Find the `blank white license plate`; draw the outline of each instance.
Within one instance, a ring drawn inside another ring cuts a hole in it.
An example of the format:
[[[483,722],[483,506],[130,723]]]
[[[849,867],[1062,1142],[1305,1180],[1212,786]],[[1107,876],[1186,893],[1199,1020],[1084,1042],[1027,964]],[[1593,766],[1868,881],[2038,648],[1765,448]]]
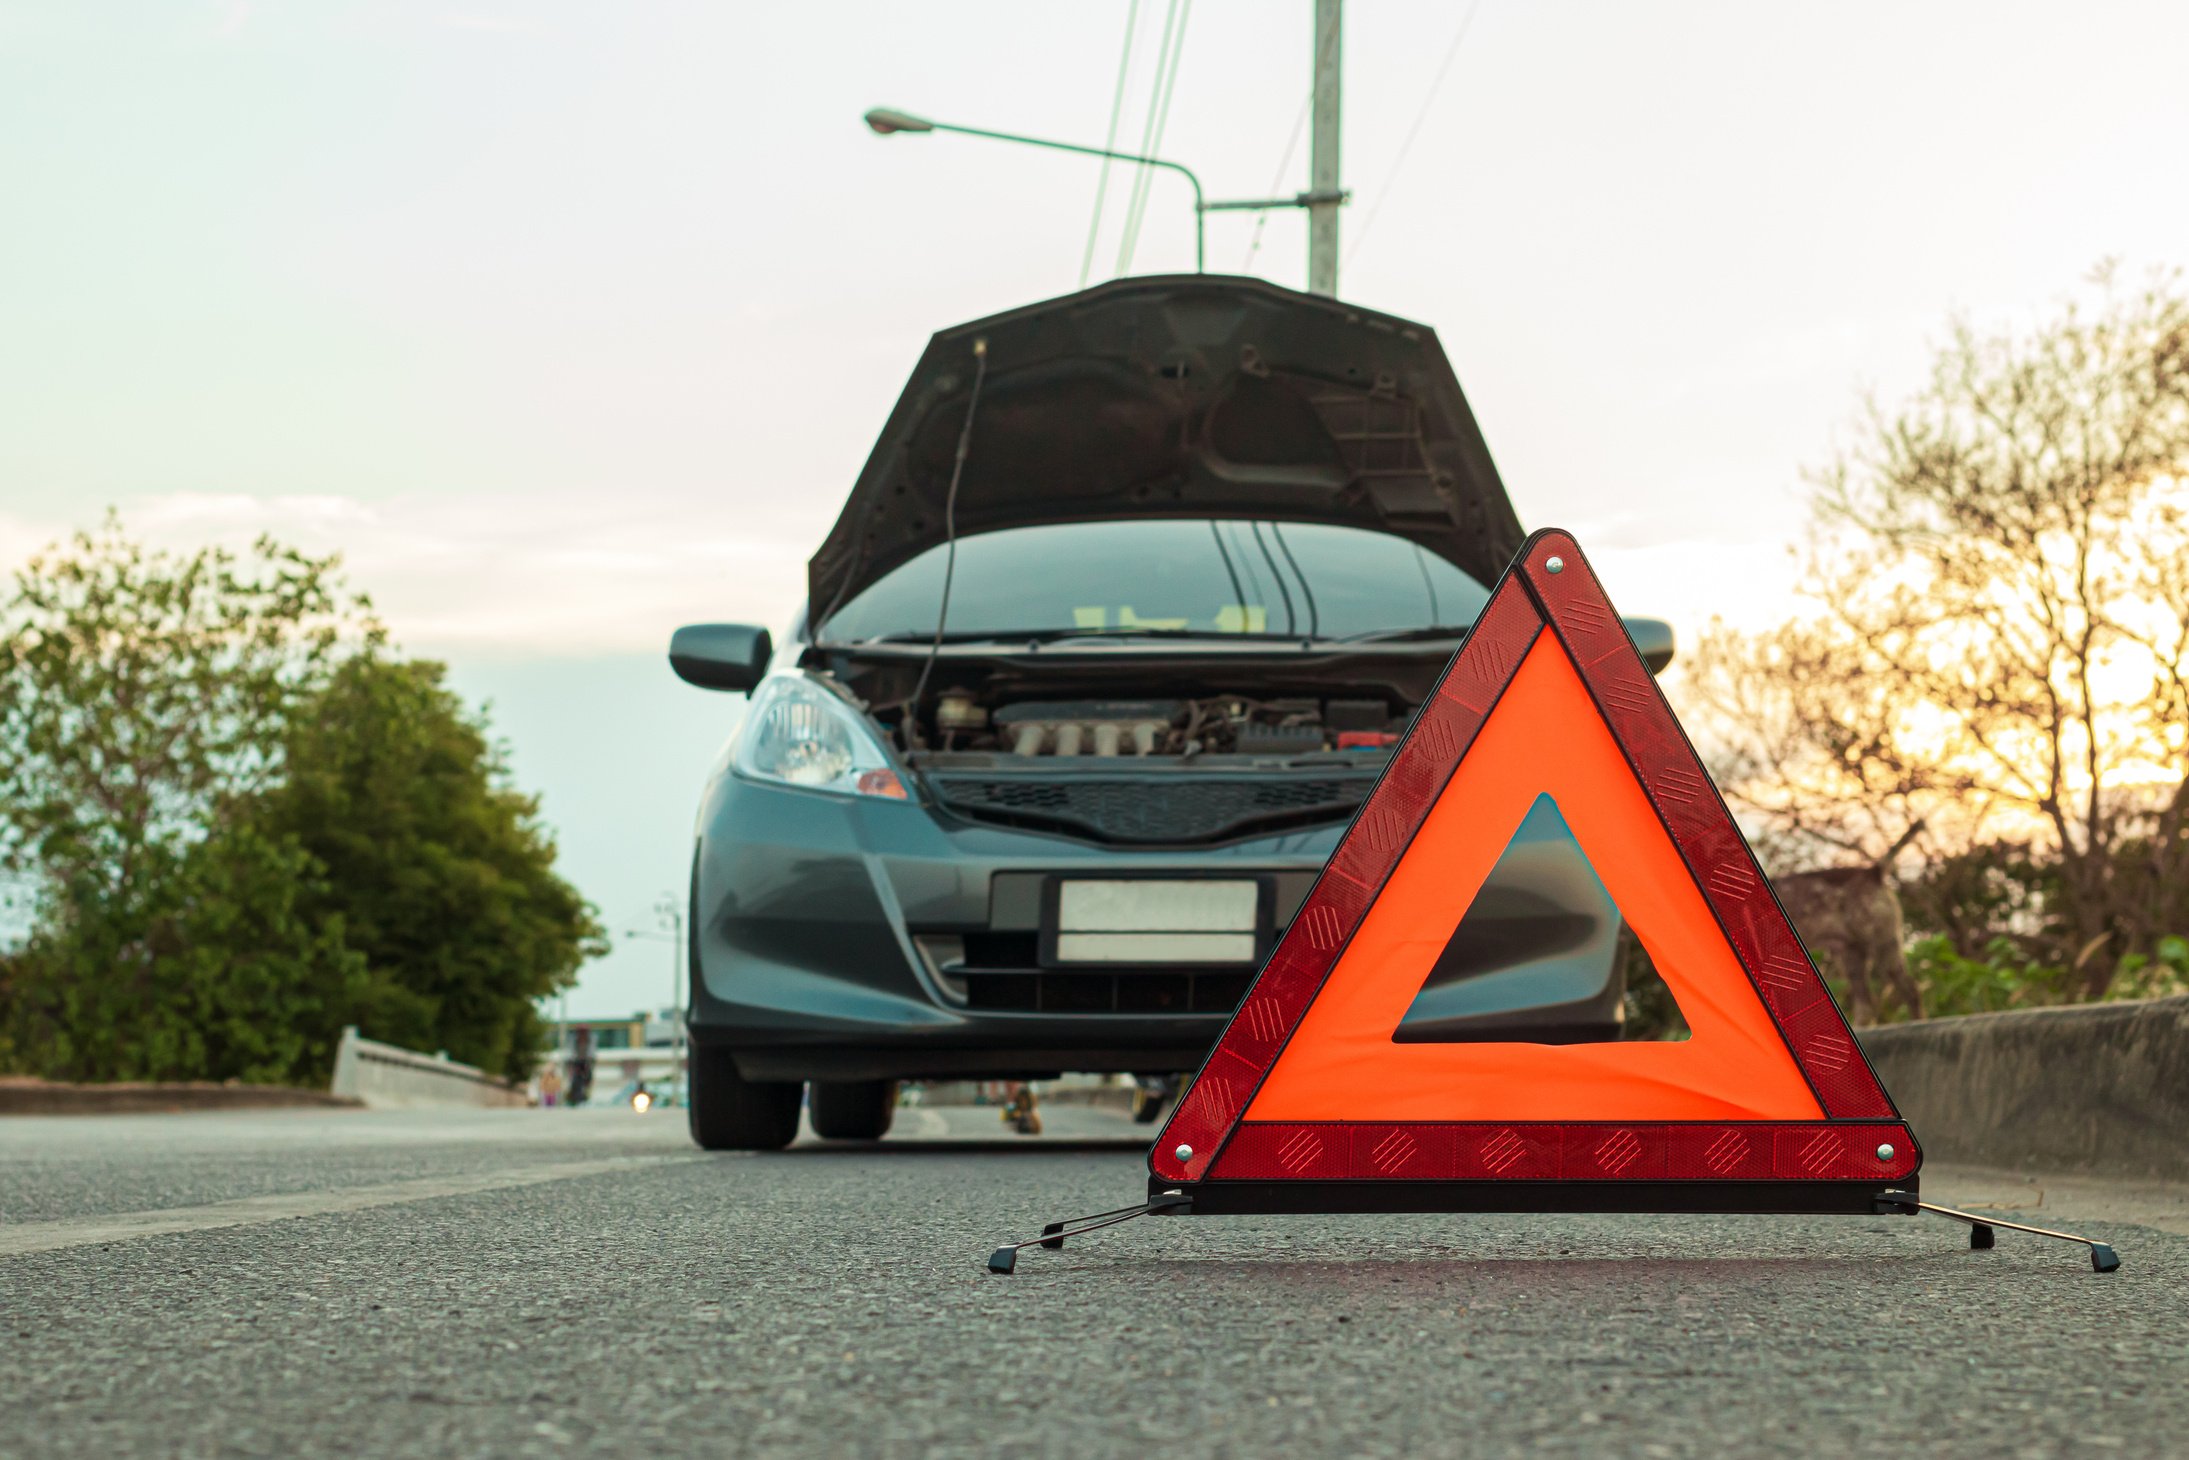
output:
[[[1058,882],[1055,960],[1060,963],[1246,964],[1255,961],[1261,886],[1250,880],[1069,879]]]

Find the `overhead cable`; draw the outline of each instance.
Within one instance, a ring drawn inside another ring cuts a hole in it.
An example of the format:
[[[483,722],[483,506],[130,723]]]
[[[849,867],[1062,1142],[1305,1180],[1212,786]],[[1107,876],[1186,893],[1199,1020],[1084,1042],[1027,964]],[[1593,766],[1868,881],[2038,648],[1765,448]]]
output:
[[[1155,156],[1160,149],[1172,100],[1193,0],[1180,0],[1175,35],[1171,42],[1167,66],[1158,78],[1158,96],[1150,96],[1153,104],[1150,133],[1142,149],[1142,156]],[[1123,274],[1129,270],[1153,180],[1153,169],[1142,166],[1122,246],[1118,273]]]
[[[1106,152],[1115,150],[1116,139],[1130,66],[1139,0],[1130,0],[1108,128],[1103,146]],[[1092,216],[1079,279],[1079,286],[1085,288],[1091,273],[1092,259],[1097,243],[1111,159],[1106,157],[1102,159]]]
[[[1344,261],[1349,265],[1360,249],[1428,116],[1481,6],[1481,0],[1474,0],[1466,12],[1445,53],[1428,91],[1366,215],[1345,252]]]
[[[1148,95],[1148,107],[1139,148],[1140,156],[1149,155],[1149,143],[1153,135],[1181,0],[1169,0],[1163,28],[1157,43],[1153,76]],[[1125,239],[1130,236],[1150,170],[1143,164],[1136,164],[1128,195],[1127,210],[1121,231],[1119,256],[1113,274],[1122,272],[1126,260]]]
[[[1273,197],[1283,184],[1311,110],[1313,93],[1311,89],[1303,101],[1283,154],[1267,192]],[[1242,266],[1242,273],[1250,272],[1261,243],[1268,216],[1268,209],[1257,213],[1249,248]]]

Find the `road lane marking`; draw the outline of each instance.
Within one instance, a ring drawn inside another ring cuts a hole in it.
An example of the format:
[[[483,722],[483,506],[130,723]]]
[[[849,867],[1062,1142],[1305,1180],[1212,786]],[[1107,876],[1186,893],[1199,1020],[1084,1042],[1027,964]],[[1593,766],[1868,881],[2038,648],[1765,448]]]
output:
[[[273,1194],[204,1205],[0,1226],[0,1258],[172,1234],[250,1225],[521,1187],[614,1172],[628,1172],[708,1158],[697,1155],[603,1158],[409,1180],[329,1190]]]

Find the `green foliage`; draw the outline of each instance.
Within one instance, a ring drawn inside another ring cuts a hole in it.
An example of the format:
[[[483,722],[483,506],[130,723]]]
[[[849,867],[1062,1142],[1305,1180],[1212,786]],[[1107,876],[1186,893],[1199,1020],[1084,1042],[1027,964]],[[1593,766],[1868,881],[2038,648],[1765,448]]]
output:
[[[2157,940],[2153,955],[2130,954],[2119,960],[2107,998],[2154,998],[2189,994],[2189,938],[2170,935]]]
[[[90,879],[56,900],[52,916],[11,961],[8,992],[11,1033],[18,1059],[48,1078],[89,1081],[200,1079],[291,1083],[325,1075],[342,1024],[366,991],[365,959],[344,946],[340,921],[318,922],[303,907],[318,882],[317,868],[301,846],[237,823],[187,847],[155,846],[139,855],[136,879],[119,890]]]
[[[1935,1016],[1970,1014],[2075,1002],[2085,997],[2086,979],[2074,968],[2036,960],[2012,937],[1996,936],[1986,944],[1980,957],[1964,957],[1948,937],[1935,934],[1917,941],[1909,951],[1910,969],[1924,990],[1928,1014]],[[2129,954],[2116,961],[2103,999],[2150,998],[2189,993],[2189,939],[2169,935],[2157,941],[2155,955]]]
[[[2073,988],[2066,969],[2037,962],[2020,951],[2012,938],[1991,938],[1980,958],[1963,957],[1947,937],[1935,935],[1919,940],[1909,951],[1910,970],[1924,993],[1926,1010],[1933,1018],[2060,1003],[2072,996]]]
[[[25,874],[36,889],[33,933],[0,963],[0,1067],[82,1080],[203,1078],[308,1083],[325,1079],[341,1026],[524,1076],[543,1040],[534,1001],[568,984],[581,960],[603,946],[591,909],[553,870],[554,848],[531,801],[508,789],[501,758],[431,664],[390,662],[366,601],[343,591],[334,564],[262,540],[245,559],[216,548],[185,556],[151,552],[129,541],[111,515],[102,528],[31,560],[0,623],[0,869]]]
[[[262,797],[255,815],[270,832],[303,848],[326,873],[301,900],[309,918],[343,925],[347,946],[363,954],[374,974],[370,1005],[358,1021],[375,1037],[416,1048],[436,1049],[517,1079],[529,1074],[545,1035],[534,1008],[538,1000],[568,985],[581,961],[606,949],[591,908],[554,870],[555,845],[539,822],[536,801],[508,789],[501,756],[444,681],[439,664],[359,658],[345,663],[290,727],[285,746],[286,779]]]
[[[331,559],[315,559],[263,539],[243,557],[215,547],[184,556],[150,551],[129,540],[111,514],[99,529],[34,557],[17,575],[0,634],[0,869],[28,874],[37,888],[34,933],[10,960],[0,998],[0,1049],[16,1067],[63,1078],[306,1078],[324,1068],[341,1017],[363,986],[363,962],[342,948],[340,926],[312,920],[301,903],[317,870],[300,845],[249,826],[238,810],[280,774],[282,728],[345,654],[379,641],[366,603],[344,593]]]
[[[315,691],[348,647],[377,643],[380,632],[364,600],[344,594],[332,559],[315,559],[261,538],[246,559],[216,547],[183,556],[150,551],[129,540],[112,514],[98,530],[34,557],[18,574],[0,638],[0,868],[31,870],[77,895],[115,896],[150,869],[156,853],[172,859],[223,816],[228,805],[278,777],[282,730],[299,700]]]

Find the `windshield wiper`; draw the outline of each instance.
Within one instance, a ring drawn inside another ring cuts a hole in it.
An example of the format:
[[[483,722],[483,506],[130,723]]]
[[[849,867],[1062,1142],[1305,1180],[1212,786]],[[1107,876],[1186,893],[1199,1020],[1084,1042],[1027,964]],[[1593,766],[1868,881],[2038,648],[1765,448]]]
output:
[[[964,631],[947,633],[942,637],[945,643],[993,642],[1003,644],[1045,643],[1084,639],[1127,639],[1150,638],[1264,642],[1305,642],[1306,636],[1298,633],[1240,632],[1135,626],[1112,628],[1062,628],[1018,631]],[[932,631],[902,630],[851,641],[852,646],[904,643],[931,643],[935,637]]]
[[[1393,642],[1462,637],[1470,631],[1472,625],[1430,625],[1406,629],[1374,630],[1347,636],[1338,642],[1350,643]]]
[[[1036,642],[1096,638],[1135,638],[1146,637],[1219,641],[1298,641],[1306,636],[1297,633],[1261,632],[1240,632],[1157,627],[1132,626],[1113,628],[1079,628],[1036,631],[1030,634],[1013,636],[997,635],[998,638],[1022,638]]]

